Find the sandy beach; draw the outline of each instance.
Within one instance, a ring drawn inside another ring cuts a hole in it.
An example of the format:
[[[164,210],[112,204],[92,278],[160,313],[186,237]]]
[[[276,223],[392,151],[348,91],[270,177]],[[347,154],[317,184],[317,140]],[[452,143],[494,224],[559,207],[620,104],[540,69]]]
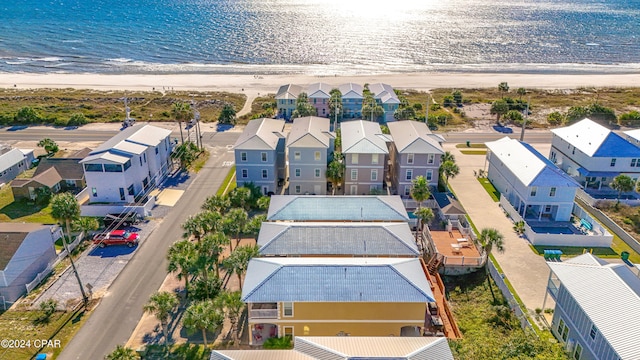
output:
[[[478,88],[495,87],[501,82],[508,82],[511,88],[568,89],[583,87],[634,87],[640,85],[640,74],[591,74],[585,75],[482,73],[408,73],[360,76],[269,75],[199,74],[167,74],[163,75],[145,74],[112,75],[102,74],[66,74],[0,73],[0,87],[24,89],[33,88],[70,88],[104,90],[159,91],[167,90],[184,91],[224,91],[240,93],[244,92],[250,97],[267,93],[275,93],[280,85],[290,83],[305,85],[317,82],[323,82],[334,85],[350,82],[361,84],[383,82],[398,88],[425,90],[437,88]]]

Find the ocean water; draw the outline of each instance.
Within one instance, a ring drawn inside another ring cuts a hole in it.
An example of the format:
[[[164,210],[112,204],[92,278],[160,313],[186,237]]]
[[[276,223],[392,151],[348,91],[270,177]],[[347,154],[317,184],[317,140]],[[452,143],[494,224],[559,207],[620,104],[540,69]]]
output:
[[[26,0],[0,0],[0,72],[139,73],[300,73],[318,75],[437,71],[489,72],[640,73],[640,0],[395,0]]]

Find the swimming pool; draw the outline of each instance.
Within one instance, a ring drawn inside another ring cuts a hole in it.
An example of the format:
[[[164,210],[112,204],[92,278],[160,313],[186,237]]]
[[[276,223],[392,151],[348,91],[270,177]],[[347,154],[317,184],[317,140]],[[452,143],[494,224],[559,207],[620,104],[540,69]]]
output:
[[[574,234],[577,232],[575,232],[569,227],[532,227],[531,229],[536,233],[558,234]]]

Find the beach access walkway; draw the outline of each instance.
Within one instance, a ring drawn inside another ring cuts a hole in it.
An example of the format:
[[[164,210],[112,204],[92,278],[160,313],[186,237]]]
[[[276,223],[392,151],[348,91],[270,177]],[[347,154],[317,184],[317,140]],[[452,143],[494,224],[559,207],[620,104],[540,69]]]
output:
[[[454,155],[461,172],[454,178],[449,180],[450,185],[469,216],[480,232],[484,228],[496,228],[504,237],[504,252],[500,253],[494,249],[493,253],[505,275],[527,308],[531,311],[542,307],[549,274],[549,269],[543,257],[536,254],[532,251],[527,240],[518,236],[513,230],[513,223],[505,214],[499,204],[491,199],[474,174],[480,169],[485,169],[485,155],[464,155],[454,145],[445,143],[443,147]],[[536,148],[543,154],[548,153],[550,144],[535,144]]]

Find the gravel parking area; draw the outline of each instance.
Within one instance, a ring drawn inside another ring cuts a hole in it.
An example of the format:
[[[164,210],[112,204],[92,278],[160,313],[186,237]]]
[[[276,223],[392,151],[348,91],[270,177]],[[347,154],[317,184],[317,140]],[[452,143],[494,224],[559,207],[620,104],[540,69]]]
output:
[[[75,262],[81,279],[86,289],[88,284],[92,285],[93,298],[103,297],[108,288],[135,253],[139,246],[143,244],[149,235],[160,223],[156,220],[151,220],[126,229],[138,232],[140,236],[140,245],[132,248],[125,246],[113,246],[102,248],[93,245],[81,256]],[[65,307],[68,302],[81,298],[81,293],[75,276],[70,266],[50,287],[45,290],[33,304],[36,308],[43,301],[52,298],[57,300],[61,309]]]

